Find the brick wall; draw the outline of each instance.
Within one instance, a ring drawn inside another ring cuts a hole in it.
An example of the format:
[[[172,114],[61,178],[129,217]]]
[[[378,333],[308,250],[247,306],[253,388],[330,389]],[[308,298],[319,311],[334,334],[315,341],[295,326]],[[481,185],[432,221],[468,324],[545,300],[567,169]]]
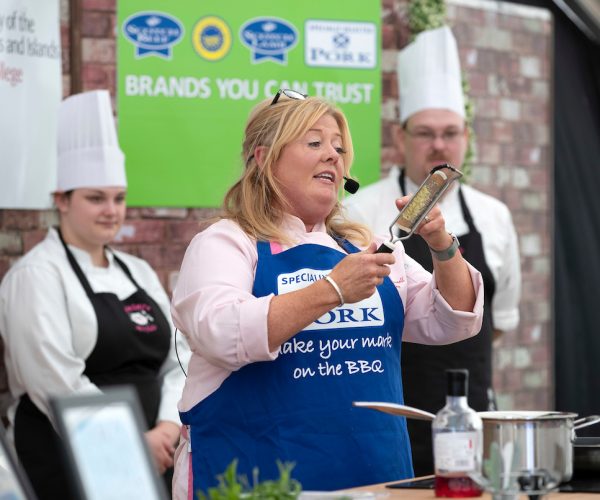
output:
[[[497,2],[481,2],[470,0],[449,2],[448,13],[459,43],[463,67],[467,73],[476,110],[477,156],[473,170],[474,185],[504,201],[511,210],[519,237],[522,271],[521,322],[517,331],[504,336],[495,348],[495,385],[499,393],[499,403],[502,407],[549,409],[553,403],[551,359],[552,320],[551,316],[552,222],[551,194],[552,188],[551,109],[550,105],[551,73],[552,21],[547,11]]]
[[[511,208],[519,236],[523,276],[523,295],[521,303],[521,323],[517,331],[506,334],[495,347],[495,384],[502,409],[550,408],[552,404],[550,352],[551,340],[550,290],[552,261],[550,241],[552,163],[549,96],[551,91],[550,73],[551,20],[543,11],[487,0],[448,0],[448,18],[459,43],[462,65],[471,86],[476,111],[475,126],[477,139],[472,184],[502,200]],[[126,221],[115,246],[146,259],[158,273],[167,290],[171,292],[186,245],[195,233],[207,226],[206,220],[217,213],[217,209],[128,208]],[[392,140],[394,127],[398,126],[396,63],[397,51],[408,43],[409,31],[406,25],[407,0],[382,0],[383,88],[382,121],[382,175],[401,160]],[[108,87],[115,94],[115,0],[83,0],[82,41],[84,90]],[[53,211],[0,210],[0,278],[14,261],[44,237],[47,228],[57,222]],[[63,49],[63,86],[65,96],[70,93],[68,46],[68,1],[61,0],[61,26]]]
[[[517,330],[504,335],[494,346],[494,382],[500,409],[534,409],[551,408],[553,404],[551,353],[552,342],[551,291],[552,256],[551,252],[552,212],[550,194],[552,190],[551,110],[551,67],[552,21],[548,11],[490,0],[446,0],[449,23],[458,41],[462,69],[470,85],[475,112],[476,153],[472,168],[471,185],[505,202],[511,211],[519,238],[521,257],[523,290],[520,306],[521,321]],[[393,142],[394,128],[398,127],[398,101],[396,63],[398,50],[406,45],[410,34],[406,22],[408,0],[382,0],[383,88],[382,123],[382,175],[393,165],[402,162]]]

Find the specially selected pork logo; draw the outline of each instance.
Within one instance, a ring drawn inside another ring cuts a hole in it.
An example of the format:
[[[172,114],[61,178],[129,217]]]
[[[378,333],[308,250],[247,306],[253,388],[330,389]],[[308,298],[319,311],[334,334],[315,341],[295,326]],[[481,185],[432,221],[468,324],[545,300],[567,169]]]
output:
[[[122,26],[123,34],[136,48],[135,57],[140,58],[150,56],[155,56],[170,60],[172,56],[172,46],[179,42],[183,36],[184,31],[182,23],[176,17],[157,11],[151,12],[139,12],[129,17],[124,21]]]
[[[338,328],[342,329],[385,325],[385,316],[380,294],[377,290],[372,296],[355,303],[339,306],[329,311],[309,325],[303,330],[326,330],[332,328]],[[327,275],[331,270],[318,270],[307,268],[302,269],[289,273],[282,273],[277,276],[277,293],[280,295],[304,288]]]
[[[269,17],[256,18],[249,21],[240,28],[239,35],[242,43],[250,49],[252,54],[252,63],[254,64],[270,60],[283,65],[287,65],[287,53],[298,43],[298,33],[294,26],[290,23],[282,19]]]
[[[305,24],[304,43],[305,65],[312,67],[350,68],[361,69],[374,69],[377,65],[378,53],[377,28],[375,23],[366,22],[320,20],[308,20]]]

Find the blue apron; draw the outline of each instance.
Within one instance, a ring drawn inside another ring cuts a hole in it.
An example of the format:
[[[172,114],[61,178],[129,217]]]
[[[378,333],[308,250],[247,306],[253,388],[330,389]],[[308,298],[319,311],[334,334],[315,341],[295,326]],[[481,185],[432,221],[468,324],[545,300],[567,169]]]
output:
[[[404,317],[403,306],[397,290],[388,277],[373,296],[360,302],[333,309],[282,345],[277,360],[252,363],[231,374],[217,390],[190,410],[180,413],[182,422],[189,426],[194,492],[204,491],[217,484],[217,478],[234,459],[238,459],[238,474],[243,474],[252,482],[252,470],[258,468],[260,481],[279,478],[276,461],[294,462],[292,477],[300,482],[304,490],[333,490],[412,477],[411,451],[404,418],[352,406],[355,400],[403,402],[400,368],[400,348]],[[258,260],[253,292],[256,297],[284,293],[307,286],[326,275],[346,255],[338,250],[315,244],[303,244],[274,255],[268,242],[257,242]],[[360,251],[344,239],[339,244],[349,253]]]

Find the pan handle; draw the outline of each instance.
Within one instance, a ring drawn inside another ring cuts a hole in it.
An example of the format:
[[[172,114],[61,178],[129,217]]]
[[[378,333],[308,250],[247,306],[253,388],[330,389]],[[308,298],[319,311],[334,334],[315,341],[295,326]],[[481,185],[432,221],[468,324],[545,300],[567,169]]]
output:
[[[598,415],[591,415],[586,417],[585,417],[574,421],[574,430],[578,430],[585,427],[590,426],[599,422],[600,422],[600,416]]]

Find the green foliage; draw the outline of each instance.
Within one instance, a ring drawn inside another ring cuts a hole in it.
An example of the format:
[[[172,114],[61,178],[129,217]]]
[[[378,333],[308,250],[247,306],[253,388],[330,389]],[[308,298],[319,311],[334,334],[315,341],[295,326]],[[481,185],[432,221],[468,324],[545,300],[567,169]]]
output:
[[[459,180],[464,183],[468,182],[471,176],[471,168],[475,153],[474,147],[475,141],[475,132],[473,127],[474,115],[474,106],[473,101],[470,97],[470,86],[465,74],[463,72],[462,79],[462,84],[465,107],[465,125],[468,131],[469,135],[466,152],[461,171],[462,171],[463,175]]]
[[[445,24],[446,14],[446,9],[445,0],[411,0],[408,7],[408,21],[410,30],[413,37],[423,31],[440,27]]]
[[[301,491],[301,487],[300,483],[292,478],[290,474],[295,464],[277,462],[277,466],[279,470],[279,479],[259,482],[258,475],[259,473],[257,467],[253,471],[253,484],[249,485],[247,478],[244,476],[238,476],[237,471],[237,460],[234,460],[226,469],[224,473],[218,476],[219,485],[209,489],[207,495],[200,491],[197,495],[198,500],[235,500],[242,499],[255,500],[259,499],[268,500],[293,500],[297,499]]]

